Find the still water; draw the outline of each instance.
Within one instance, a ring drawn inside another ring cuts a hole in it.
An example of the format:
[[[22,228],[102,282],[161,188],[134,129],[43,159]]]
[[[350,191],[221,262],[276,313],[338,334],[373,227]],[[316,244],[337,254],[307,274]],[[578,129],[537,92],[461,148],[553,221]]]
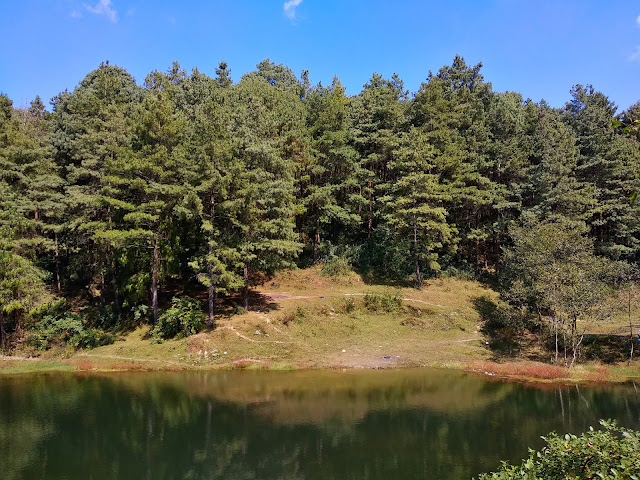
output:
[[[129,373],[97,375],[60,374],[0,377],[0,478],[5,480],[24,479],[343,479],[468,479],[482,471],[495,469],[502,458],[517,461],[527,454],[527,447],[540,448],[540,436],[552,430],[582,432],[602,418],[617,419],[622,426],[640,429],[640,384],[598,387],[555,386],[542,389],[488,380],[479,376],[457,372],[421,369],[405,371],[323,371],[285,372]]]

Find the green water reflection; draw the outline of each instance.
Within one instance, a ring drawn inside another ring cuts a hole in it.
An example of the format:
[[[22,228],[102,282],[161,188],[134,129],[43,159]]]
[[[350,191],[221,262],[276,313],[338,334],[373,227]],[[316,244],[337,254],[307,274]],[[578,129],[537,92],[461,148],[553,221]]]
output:
[[[551,430],[580,432],[604,418],[615,418],[624,426],[640,429],[640,401],[635,384],[606,387],[552,387],[540,389],[509,383],[491,382],[477,376],[450,371],[418,370],[406,371],[291,372],[135,373],[104,375],[45,375],[0,377],[0,478],[7,479],[296,479],[464,479],[496,467],[501,459],[520,460],[529,446],[540,447],[539,436]]]

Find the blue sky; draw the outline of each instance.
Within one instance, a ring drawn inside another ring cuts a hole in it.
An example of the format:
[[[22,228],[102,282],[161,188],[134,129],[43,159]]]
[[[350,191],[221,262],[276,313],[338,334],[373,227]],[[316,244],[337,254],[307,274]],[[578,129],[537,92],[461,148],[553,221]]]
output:
[[[482,61],[484,78],[498,91],[515,90],[537,101],[544,98],[553,106],[565,105],[572,85],[591,83],[623,109],[640,100],[640,2],[627,0],[451,0],[447,1],[371,0],[197,0],[0,0],[0,15],[3,20],[0,35],[0,91],[9,95],[17,106],[25,105],[38,94],[46,101],[66,88],[71,89],[104,59],[127,69],[140,84],[151,69],[166,70],[174,59],[189,71],[195,66],[212,77],[220,60],[228,61],[235,82],[264,58],[289,66],[297,74],[308,68],[312,82],[328,83],[337,74],[350,94],[357,94],[374,71],[388,77],[396,71],[413,93],[430,72],[450,63],[456,53],[472,64]]]

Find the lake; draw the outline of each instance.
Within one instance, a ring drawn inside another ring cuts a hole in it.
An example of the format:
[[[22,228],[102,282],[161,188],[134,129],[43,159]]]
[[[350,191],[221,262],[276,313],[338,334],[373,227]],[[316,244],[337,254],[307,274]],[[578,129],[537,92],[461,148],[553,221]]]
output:
[[[517,462],[527,454],[527,447],[542,447],[540,436],[552,431],[578,433],[598,424],[599,418],[614,418],[623,426],[640,429],[640,385],[533,387],[450,370],[424,370],[263,372],[247,371],[86,374],[46,374],[0,377],[0,477],[5,480],[24,479],[325,479],[466,479],[497,467],[502,458]]]

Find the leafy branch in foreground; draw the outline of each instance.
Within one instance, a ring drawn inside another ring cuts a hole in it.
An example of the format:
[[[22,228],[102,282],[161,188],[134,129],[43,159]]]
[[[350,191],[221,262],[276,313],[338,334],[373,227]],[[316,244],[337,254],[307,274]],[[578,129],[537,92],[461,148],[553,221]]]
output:
[[[593,428],[579,436],[567,434],[563,436],[554,433],[542,438],[548,443],[540,452],[530,450],[528,458],[519,466],[513,466],[504,461],[498,471],[480,475],[479,480],[502,480],[519,479],[523,480],[562,479],[627,479],[638,480],[640,469],[640,432],[618,427],[615,422],[601,420],[602,430],[594,430]]]

